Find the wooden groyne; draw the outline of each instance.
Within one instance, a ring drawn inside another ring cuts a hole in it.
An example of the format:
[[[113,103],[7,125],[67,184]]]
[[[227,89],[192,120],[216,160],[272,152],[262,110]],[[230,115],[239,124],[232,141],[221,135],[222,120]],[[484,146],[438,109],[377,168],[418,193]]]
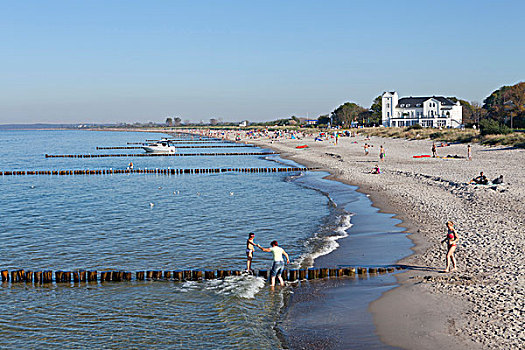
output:
[[[176,146],[177,149],[184,149],[203,148],[230,148],[251,147],[256,147],[253,145],[249,145],[251,144],[242,145],[237,144],[233,145],[204,145],[180,146]],[[117,146],[113,147],[96,147],[97,150],[103,150],[122,149],[142,149],[142,147],[132,146]]]
[[[194,174],[208,174],[234,172],[245,173],[270,173],[289,172],[306,171],[319,170],[319,168],[295,167],[276,167],[274,168],[205,168],[183,169],[162,168],[142,169],[88,169],[66,170],[38,170],[16,171],[0,171],[0,176],[12,176],[35,175],[100,175],[123,174],[148,174],[171,175]]]
[[[45,158],[94,158],[117,157],[169,157],[202,156],[235,156],[258,155],[274,155],[280,153],[274,152],[232,152],[230,153],[151,153],[129,154],[81,154],[59,155],[55,155],[45,154]]]
[[[133,272],[120,270],[106,270],[102,271],[92,270],[57,271],[45,270],[34,271],[20,269],[16,270],[0,270],[1,279],[2,283],[32,283],[36,284],[57,283],[71,283],[90,282],[97,283],[110,282],[158,280],[177,281],[197,281],[221,279],[231,276],[241,276],[244,271],[224,269],[212,270],[197,270],[193,269],[183,270],[146,270]],[[406,268],[402,266],[396,265],[395,266],[373,267],[341,267],[297,269],[284,269],[283,274],[283,279],[292,282],[297,281],[344,277],[365,277],[394,272]],[[254,275],[269,280],[269,270],[262,269],[254,271]]]

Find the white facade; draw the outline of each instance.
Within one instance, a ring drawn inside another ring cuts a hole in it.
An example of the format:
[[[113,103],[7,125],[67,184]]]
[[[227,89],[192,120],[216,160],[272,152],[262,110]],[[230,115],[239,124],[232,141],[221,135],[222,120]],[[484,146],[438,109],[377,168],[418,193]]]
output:
[[[399,98],[397,92],[385,92],[382,96],[382,125],[386,127],[404,127],[418,124],[424,127],[432,127],[455,128],[462,126],[462,107],[459,102],[455,103],[446,98],[441,96],[423,97],[409,97]]]

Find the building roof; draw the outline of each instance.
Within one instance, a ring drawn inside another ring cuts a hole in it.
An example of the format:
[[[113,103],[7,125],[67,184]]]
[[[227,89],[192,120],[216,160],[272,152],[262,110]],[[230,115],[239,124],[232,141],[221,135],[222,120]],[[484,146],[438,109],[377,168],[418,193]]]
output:
[[[455,103],[448,99],[444,97],[440,96],[433,96],[431,97],[405,97],[398,100],[398,105],[404,104],[405,105],[410,104],[411,107],[415,106],[418,104],[422,104],[426,101],[430,99],[434,99],[437,100],[444,106],[450,105],[451,106],[455,105]]]

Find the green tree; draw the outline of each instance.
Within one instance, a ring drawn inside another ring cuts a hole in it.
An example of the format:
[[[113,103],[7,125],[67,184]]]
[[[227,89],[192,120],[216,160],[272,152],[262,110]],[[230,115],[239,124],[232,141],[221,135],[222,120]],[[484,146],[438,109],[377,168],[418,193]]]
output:
[[[165,122],[167,126],[172,126],[173,124],[173,119],[171,117],[167,117],[169,118],[166,118],[166,122]]]
[[[174,120],[174,125],[176,126],[180,126],[181,124],[181,118],[179,117],[175,117]]]
[[[348,127],[350,126],[352,121],[358,122],[360,114],[367,110],[362,107],[354,103],[347,102],[340,106],[332,112],[332,122],[333,126],[337,126]]]
[[[371,118],[374,124],[380,125],[382,120],[382,95],[379,95],[374,99],[370,108],[371,116]]]
[[[521,82],[512,86],[503,86],[489,95],[484,101],[483,109],[487,110],[487,117],[491,118],[512,127],[525,127],[525,82]]]
[[[328,125],[330,122],[330,118],[328,114],[324,115],[322,115],[317,118],[317,121],[318,125]]]

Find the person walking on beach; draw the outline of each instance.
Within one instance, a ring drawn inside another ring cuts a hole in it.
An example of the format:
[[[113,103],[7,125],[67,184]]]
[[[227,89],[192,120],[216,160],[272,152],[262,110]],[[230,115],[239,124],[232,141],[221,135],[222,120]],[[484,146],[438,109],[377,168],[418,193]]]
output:
[[[366,142],[364,146],[363,145],[364,150],[364,154],[366,157],[369,153],[369,146]]]
[[[469,144],[467,148],[467,160],[472,160],[471,145]]]
[[[260,249],[265,252],[271,252],[273,255],[273,262],[270,275],[271,277],[271,287],[275,286],[276,277],[278,278],[281,286],[284,286],[284,281],[282,278],[282,273],[284,269],[285,264],[283,258],[283,254],[286,258],[286,263],[288,264],[290,263],[288,254],[286,253],[284,249],[278,246],[278,242],[274,240],[270,243],[271,247],[269,248],[264,248],[257,244]]]
[[[254,273],[253,272],[251,268],[252,261],[254,252],[255,251],[254,246],[256,245],[258,246],[254,241],[255,234],[252,232],[251,234],[250,232],[246,243],[246,246],[247,266],[246,272],[250,274]]]
[[[447,243],[446,266],[444,272],[446,273],[457,270],[456,260],[454,256],[454,253],[456,249],[459,238],[457,231],[454,227],[454,223],[451,221],[447,221],[446,225],[447,231],[447,235],[444,240],[441,241],[441,243]],[[451,271],[450,266],[452,262],[452,269]]]
[[[436,151],[436,147],[435,142],[433,142],[432,147],[432,157],[434,157],[434,159],[437,155]]]
[[[384,161],[385,153],[385,151],[383,145],[380,146],[380,150],[379,157],[381,162]]]

